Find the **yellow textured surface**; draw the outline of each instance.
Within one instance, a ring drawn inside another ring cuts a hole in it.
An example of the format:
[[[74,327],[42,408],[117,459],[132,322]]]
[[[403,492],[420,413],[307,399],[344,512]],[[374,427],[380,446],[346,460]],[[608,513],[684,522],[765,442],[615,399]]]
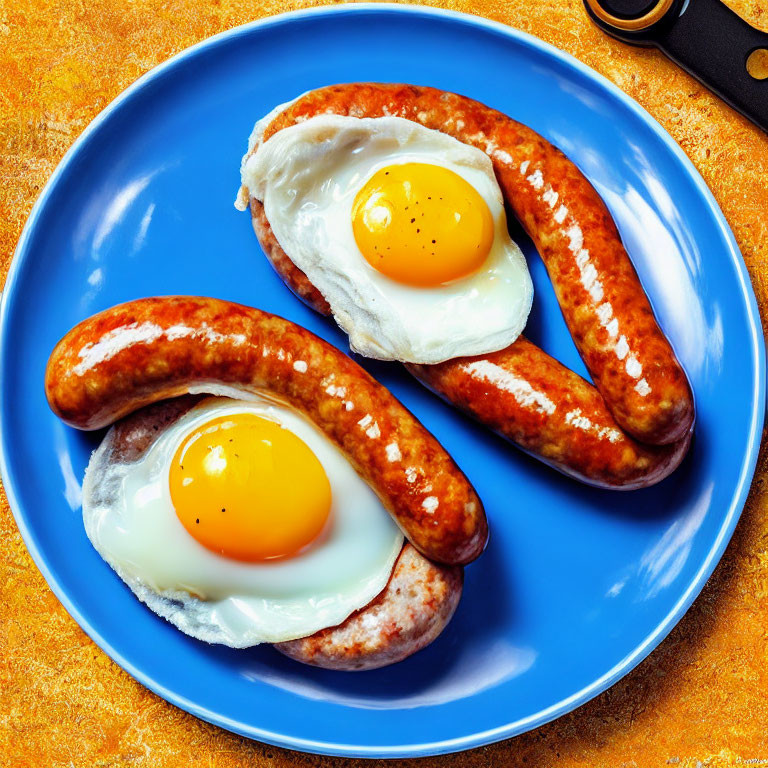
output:
[[[650,658],[609,691],[573,713],[520,738],[457,756],[423,760],[422,766],[620,766],[768,764],[768,463],[764,450],[744,514],[724,558],[692,609]],[[66,614],[32,563],[19,536],[4,496],[0,496],[0,765],[14,768],[67,766],[206,767],[349,765],[353,763],[292,753],[242,739],[187,715],[148,692],[108,659]],[[91,119],[135,78],[178,51],[210,35],[256,18],[319,3],[266,0],[0,0],[0,256],[4,275],[30,207],[62,155]],[[732,226],[748,265],[763,314],[768,296],[768,138],[656,52],[628,48],[605,37],[588,23],[579,0],[450,0],[433,4],[486,16],[531,33],[567,51],[608,77],[649,111],[679,143],[703,175]],[[768,0],[728,0],[731,6],[753,23],[768,30]]]

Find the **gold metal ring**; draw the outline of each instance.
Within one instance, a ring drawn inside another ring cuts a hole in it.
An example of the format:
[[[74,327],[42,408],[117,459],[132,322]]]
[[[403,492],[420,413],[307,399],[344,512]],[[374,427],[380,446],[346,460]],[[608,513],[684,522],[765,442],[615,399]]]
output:
[[[609,25],[622,30],[631,31],[637,31],[645,29],[651,26],[657,22],[669,11],[675,0],[661,0],[649,11],[641,17],[633,19],[627,19],[621,18],[609,13],[599,4],[599,0],[587,0],[588,4],[597,18]]]

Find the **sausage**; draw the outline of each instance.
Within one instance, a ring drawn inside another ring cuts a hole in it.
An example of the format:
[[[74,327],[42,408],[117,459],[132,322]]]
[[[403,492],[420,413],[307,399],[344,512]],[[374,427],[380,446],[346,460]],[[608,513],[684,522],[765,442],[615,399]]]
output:
[[[340,625],[322,630],[309,637],[275,644],[276,649],[289,657],[307,664],[331,669],[353,671],[378,668],[398,662],[428,645],[439,635],[450,620],[458,604],[462,592],[463,572],[462,567],[438,565],[424,558],[411,546],[406,544],[396,562],[390,580],[382,593],[364,608],[354,613]]]
[[[339,670],[362,670],[376,668],[397,662],[425,647],[437,637],[451,619],[462,594],[463,567],[441,565],[426,559],[410,544],[406,543],[394,565],[388,582],[383,591],[368,604],[352,614],[338,626],[321,630],[305,638],[274,644],[276,649],[296,660],[316,666]],[[101,460],[124,464],[137,461],[146,453],[159,436],[200,400],[200,396],[185,396],[163,401],[141,409],[116,423],[108,434],[109,448]],[[143,587],[136,594],[154,610],[190,634],[190,623],[178,621],[178,609],[159,598],[154,600]]]
[[[659,326],[608,210],[592,185],[566,156],[531,129],[490,108],[468,98],[431,88],[406,85],[361,83],[325,87],[306,94],[287,107],[265,129],[263,140],[291,124],[325,113],[363,117],[398,116],[448,134],[489,154],[504,198],[534,242],[546,266],[571,335],[597,387],[616,422],[639,441],[650,444],[672,444],[685,438],[694,423],[693,395],[684,372]]]
[[[294,294],[311,308],[323,315],[330,317],[331,312],[330,306],[320,292],[310,281],[306,274],[293,263],[279,244],[266,216],[262,203],[254,198],[250,198],[250,205],[253,227],[262,248],[268,260],[279,275]]]
[[[50,408],[67,423],[80,429],[98,429],[145,405],[171,397],[222,385],[265,392],[286,402],[304,414],[343,451],[357,472],[369,483],[412,544],[428,558],[450,564],[467,564],[483,551],[488,533],[484,509],[472,486],[437,440],[381,385],[343,353],[297,325],[266,312],[225,301],[196,297],[145,298],[113,307],[80,323],[57,344],[49,359],[44,382]]]
[[[686,454],[691,441],[691,431],[674,444],[663,446],[645,445],[626,434],[617,423],[596,388],[522,336],[508,348],[488,355],[451,360],[435,365],[405,365],[411,374],[439,396],[529,453],[566,475],[586,484],[613,490],[632,490],[656,484],[675,470]],[[326,316],[332,315],[327,302],[299,268],[289,260],[278,244],[259,201],[251,199],[253,225],[259,241],[278,273],[295,294],[313,309]]]
[[[619,490],[631,490],[655,484],[675,470],[688,450],[690,433],[677,443],[665,446],[652,446],[639,443],[622,431],[608,410],[599,392],[580,376],[547,355],[523,336],[509,347],[493,354],[451,360],[437,365],[406,365],[410,372],[435,393],[536,457],[567,475],[590,485]]]

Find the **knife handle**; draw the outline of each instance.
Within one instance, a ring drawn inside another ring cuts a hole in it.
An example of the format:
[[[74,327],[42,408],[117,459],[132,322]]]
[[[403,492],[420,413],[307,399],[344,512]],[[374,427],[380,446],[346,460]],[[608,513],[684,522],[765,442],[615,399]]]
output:
[[[674,23],[658,31],[657,44],[668,56],[710,88],[728,103],[768,132],[768,79],[755,79],[747,69],[747,60],[752,52],[759,49],[768,49],[768,34],[753,27],[719,0],[689,0]]]
[[[768,66],[747,69],[747,61],[755,51],[765,51],[763,61],[768,61],[768,34],[753,27],[719,0],[584,0],[587,11],[594,22],[604,31],[625,42],[637,45],[652,45],[658,47],[673,60],[761,128],[768,133]]]

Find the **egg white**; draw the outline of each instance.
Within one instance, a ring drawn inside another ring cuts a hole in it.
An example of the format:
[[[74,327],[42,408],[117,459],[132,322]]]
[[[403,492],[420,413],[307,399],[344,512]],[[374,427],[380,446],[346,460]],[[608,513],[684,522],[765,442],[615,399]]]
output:
[[[205,399],[168,428],[136,462],[121,462],[112,429],[90,460],[83,487],[83,514],[86,532],[94,547],[143,602],[188,634],[206,641],[241,647],[305,637],[345,620],[351,613],[367,604],[385,587],[403,543],[403,536],[371,488],[359,477],[342,453],[310,422],[283,403],[255,395],[244,401],[220,397]],[[204,548],[186,531],[176,515],[170,498],[169,471],[174,452],[189,432],[212,419],[236,413],[254,413],[277,422],[303,440],[319,459],[327,474],[332,490],[331,523],[320,539],[294,558],[247,564],[229,559]]]
[[[241,170],[243,188],[262,203],[279,244],[328,301],[336,321],[349,336],[351,349],[363,355],[378,359],[429,364],[454,358],[497,351],[514,342],[525,326],[532,302],[533,287],[524,257],[509,235],[502,196],[489,158],[483,151],[401,117],[359,118],[325,114],[283,129],[261,144],[264,127],[276,116],[274,111],[255,127],[248,146],[258,150],[245,158]],[[437,287],[414,287],[398,283],[369,266],[357,247],[352,229],[352,209],[356,194],[371,176],[385,166],[412,162],[439,165],[456,172],[475,188],[488,205],[494,220],[494,241],[488,258],[481,268],[465,278]]]

